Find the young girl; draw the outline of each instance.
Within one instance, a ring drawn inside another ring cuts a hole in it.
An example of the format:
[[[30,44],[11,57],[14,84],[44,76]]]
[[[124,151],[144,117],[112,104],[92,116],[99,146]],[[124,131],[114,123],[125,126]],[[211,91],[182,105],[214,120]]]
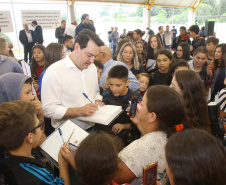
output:
[[[188,43],[184,42],[178,44],[176,52],[174,54],[175,58],[179,59],[183,59],[188,62],[192,60],[190,53],[190,45]]]
[[[126,64],[131,71],[135,76],[140,73],[145,71],[144,70],[143,68],[139,63],[139,62],[136,50],[133,44],[129,42],[127,42],[123,44],[120,50],[118,55],[117,56],[117,60],[122,62]]]
[[[205,87],[206,96],[207,94],[208,96],[209,89],[212,85],[214,79],[213,78],[212,70],[208,67],[206,67],[205,63],[207,62],[208,56],[208,51],[205,47],[201,46],[200,45],[193,53],[193,61],[189,61],[188,64],[190,69],[196,72],[201,78]]]
[[[183,99],[184,106],[185,110],[185,119],[183,122],[184,126],[188,128],[196,128],[203,129],[209,131],[210,131],[210,123],[208,115],[208,111],[207,102],[205,95],[205,90],[202,81],[197,73],[191,70],[184,70],[176,72],[172,80],[170,87],[177,91],[181,96]]]
[[[32,77],[34,77],[38,79],[41,74],[44,70],[45,60],[45,47],[43,45],[39,44],[35,45],[32,49],[33,57],[32,55],[31,66],[31,73]]]
[[[136,75],[137,80],[138,79],[140,86],[139,91],[140,89],[140,94],[143,98],[145,92],[146,92],[147,89],[150,81],[150,78],[148,74],[146,73],[138,73],[140,74]]]
[[[165,81],[165,79],[169,70],[170,64],[172,63],[173,59],[172,53],[170,51],[166,49],[161,49],[163,50],[159,50],[156,55],[156,62],[157,60],[156,66],[158,69],[158,70],[150,74],[150,85],[163,85]]]
[[[168,87],[171,83],[173,77],[177,71],[184,70],[188,70],[189,68],[188,64],[185,60],[181,59],[174,59],[172,64],[170,66],[169,70],[167,74],[167,76],[165,80],[165,85],[168,85]]]
[[[152,61],[156,59],[155,55],[159,50],[163,48],[160,40],[158,36],[154,35],[152,35],[149,37],[148,44],[147,52],[147,56],[146,58],[148,71],[151,71],[149,70],[154,69],[156,62],[157,61]],[[149,66],[150,64],[150,68]]]
[[[213,101],[215,97],[215,96],[220,90],[224,88],[224,84],[223,83],[225,74],[226,62],[226,44],[221,44],[217,46],[215,52],[214,60],[212,60],[210,64],[210,68],[211,68],[214,74],[214,78],[213,89],[211,97],[211,101]]]
[[[39,86],[39,90],[40,94],[41,92],[42,79],[46,71],[49,66],[57,61],[58,61],[65,58],[66,56],[65,49],[63,45],[58,43],[51,43],[46,47],[45,52],[45,59],[44,70],[39,77],[38,82],[37,82]]]
[[[137,41],[135,44],[136,49],[139,60],[139,62],[143,67],[145,71],[146,68],[146,52],[144,52],[143,47],[143,43],[141,41]]]

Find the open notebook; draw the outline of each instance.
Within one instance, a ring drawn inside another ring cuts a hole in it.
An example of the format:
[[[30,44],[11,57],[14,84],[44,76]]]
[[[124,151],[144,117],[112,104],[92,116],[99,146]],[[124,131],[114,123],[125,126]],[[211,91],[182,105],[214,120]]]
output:
[[[109,125],[122,111],[122,107],[120,106],[110,105],[106,105],[102,107],[97,108],[100,109],[96,111],[92,116],[84,117],[79,117],[76,119],[84,121],[88,121],[105,125]]]
[[[48,137],[47,137],[45,141],[39,146],[41,150],[41,151],[55,166],[59,166],[57,165],[58,161],[58,154],[63,143],[62,139],[58,131],[58,129],[57,129]],[[64,122],[60,127],[62,131],[63,136],[65,143],[68,140],[73,130],[75,129],[74,133],[71,138],[69,142],[74,143],[77,139],[78,143],[76,143],[77,147],[81,142],[82,140],[88,136],[88,133],[82,129],[70,120],[68,120]]]

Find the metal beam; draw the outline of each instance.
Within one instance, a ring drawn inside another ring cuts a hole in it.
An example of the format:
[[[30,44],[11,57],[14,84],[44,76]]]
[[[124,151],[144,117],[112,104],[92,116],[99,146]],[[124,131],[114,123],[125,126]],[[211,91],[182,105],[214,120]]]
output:
[[[200,5],[202,4],[203,0],[201,0],[201,1],[196,8],[193,9],[193,12],[196,12]]]
[[[152,4],[149,4],[149,0],[148,0],[146,4],[146,9],[149,10],[151,9],[155,1],[156,0],[152,0],[151,3]]]

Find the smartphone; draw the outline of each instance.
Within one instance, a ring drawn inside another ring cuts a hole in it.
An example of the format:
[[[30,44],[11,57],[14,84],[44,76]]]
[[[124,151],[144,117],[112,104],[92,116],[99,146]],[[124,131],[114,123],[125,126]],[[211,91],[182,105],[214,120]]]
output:
[[[136,113],[138,100],[138,96],[133,96],[131,102],[129,116],[131,117],[135,117]]]
[[[148,165],[144,167],[143,172],[143,185],[156,185],[157,179],[157,163],[158,162],[154,163]]]

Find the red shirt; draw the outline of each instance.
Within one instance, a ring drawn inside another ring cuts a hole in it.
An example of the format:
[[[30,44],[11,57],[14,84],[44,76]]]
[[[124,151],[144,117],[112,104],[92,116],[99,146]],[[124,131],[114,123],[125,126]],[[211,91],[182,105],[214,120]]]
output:
[[[36,68],[35,72],[37,77],[39,78],[41,74],[44,70],[44,65],[42,66],[41,67],[37,62],[36,67]]]

